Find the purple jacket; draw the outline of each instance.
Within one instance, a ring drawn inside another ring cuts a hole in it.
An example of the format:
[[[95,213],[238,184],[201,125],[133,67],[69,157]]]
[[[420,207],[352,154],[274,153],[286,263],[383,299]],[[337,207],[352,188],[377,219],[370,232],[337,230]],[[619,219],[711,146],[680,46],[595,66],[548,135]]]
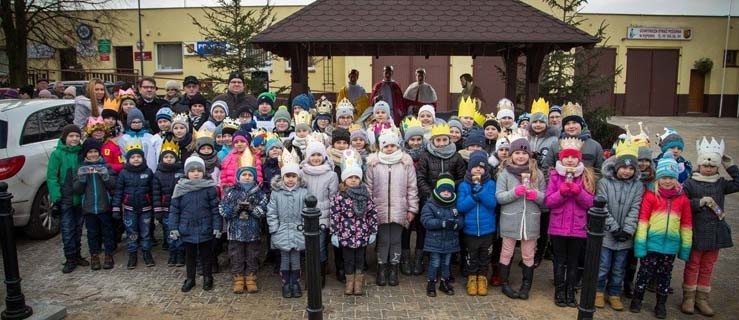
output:
[[[594,195],[585,189],[581,176],[575,178],[573,182],[581,187],[581,192],[576,196],[561,196],[559,186],[567,181],[565,177],[552,170],[550,174],[549,184],[546,191],[545,202],[546,206],[550,209],[550,219],[548,231],[550,235],[574,237],[579,238],[586,238],[587,209],[592,207]]]

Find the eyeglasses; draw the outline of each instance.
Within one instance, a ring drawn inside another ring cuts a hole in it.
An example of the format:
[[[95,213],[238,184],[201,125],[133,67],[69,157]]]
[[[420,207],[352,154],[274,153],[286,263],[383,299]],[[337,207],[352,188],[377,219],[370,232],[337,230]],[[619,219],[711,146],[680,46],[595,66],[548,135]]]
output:
[[[142,89],[155,90],[158,88],[155,86],[141,86]]]

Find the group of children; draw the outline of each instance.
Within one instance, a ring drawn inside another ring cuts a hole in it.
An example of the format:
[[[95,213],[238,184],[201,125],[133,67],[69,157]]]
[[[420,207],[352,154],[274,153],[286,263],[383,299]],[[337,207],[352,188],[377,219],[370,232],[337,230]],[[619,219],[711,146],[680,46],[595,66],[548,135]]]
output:
[[[274,94],[260,94],[256,110],[238,110],[238,119],[228,118],[229,107],[222,101],[213,102],[207,116],[175,115],[165,107],[157,112],[158,133],[150,135],[136,106],[123,108],[120,100],[106,100],[102,118],[91,117],[83,132],[77,126],[66,126],[47,169],[51,201],[61,209],[66,273],[85,263],[79,249],[82,216],[87,227],[92,269],[100,269],[101,245],[104,253],[102,268],[112,269],[116,219],[123,219],[129,251],[128,269],[136,268],[139,248],[146,266],[155,265],[151,254],[154,220],[160,220],[170,255],[168,265],[188,267],[183,293],[195,287],[196,256],[200,256],[205,290],[213,288],[212,266],[217,266],[218,240],[225,232],[233,277],[233,293],[258,292],[257,277],[263,240],[277,253],[283,297],[301,297],[301,258],[306,245],[299,227],[305,198],[315,195],[321,213],[320,258],[324,280],[332,248],[337,278],[345,284],[345,295],[362,295],[368,245],[376,245],[376,285],[398,286],[400,274],[419,275],[427,271],[427,295],[454,294],[451,264],[459,260],[468,295],[488,295],[488,284],[497,285],[508,298],[528,299],[535,269],[549,246],[553,255],[555,305],[577,307],[575,295],[580,280],[586,239],[587,212],[596,197],[607,201],[608,216],[600,263],[595,306],[622,310],[621,293],[633,296],[629,310],[639,313],[647,286],[654,285],[657,293],[656,316],[663,319],[675,256],[685,261],[683,312],[713,314],[708,301],[711,273],[720,249],[733,246],[728,225],[723,218],[724,195],[739,191],[739,170],[725,153],[723,142],[698,141],[697,171],[680,155],[685,146],[680,135],[670,128],[658,140],[662,153],[653,160],[648,134],[628,132],[606,160],[601,146],[590,135],[579,105],[551,106],[540,98],[517,124],[513,105],[507,98],[499,101],[497,114],[480,115],[473,99],[462,99],[458,115],[447,122],[436,118],[433,106],[420,107],[417,117],[403,118],[397,128],[388,104],[380,100],[356,120],[352,104],[344,98],[335,109],[325,98],[316,102],[309,93],[295,96],[290,113],[285,105],[275,109]],[[509,280],[516,244],[520,244],[522,281],[516,290]],[[630,283],[634,276],[633,258],[640,259],[635,284]],[[733,180],[726,180],[717,171],[722,164]],[[413,230],[416,234],[414,256],[410,244]]]

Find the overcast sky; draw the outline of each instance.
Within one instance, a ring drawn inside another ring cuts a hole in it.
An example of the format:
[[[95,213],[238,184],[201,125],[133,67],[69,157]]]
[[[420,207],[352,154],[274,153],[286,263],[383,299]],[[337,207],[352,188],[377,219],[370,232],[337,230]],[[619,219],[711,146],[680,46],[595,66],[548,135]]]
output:
[[[726,16],[729,11],[730,2],[734,2],[732,11],[734,16],[739,16],[739,0],[590,0],[588,4],[583,8],[582,13],[642,14],[655,15],[688,15],[711,16]],[[141,8],[174,8],[212,6],[217,5],[217,0],[141,0]],[[113,0],[110,5],[117,8],[137,8],[137,0]],[[313,0],[271,0],[272,5],[305,5],[313,2]],[[244,6],[264,5],[267,0],[241,0]],[[464,0],[448,0],[461,2]]]

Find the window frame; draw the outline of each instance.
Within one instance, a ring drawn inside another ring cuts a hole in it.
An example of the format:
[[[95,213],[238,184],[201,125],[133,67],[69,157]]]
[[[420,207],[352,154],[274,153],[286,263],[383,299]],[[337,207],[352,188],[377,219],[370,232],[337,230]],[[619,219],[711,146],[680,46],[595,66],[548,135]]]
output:
[[[19,146],[20,146],[47,141],[57,139],[60,137],[61,132],[57,135],[50,136],[50,132],[44,126],[43,121],[40,117],[43,113],[56,108],[66,108],[68,114],[67,118],[71,118],[71,121],[66,121],[65,125],[73,124],[74,114],[74,104],[60,104],[57,105],[45,107],[30,114],[25,120],[24,124],[20,133],[19,142]],[[40,138],[34,141],[24,141],[25,132],[32,117],[34,117],[40,132],[38,135]]]
[[[182,42],[161,42],[159,43],[155,43],[154,64],[155,62],[155,73],[162,74],[179,74],[183,73],[184,65],[183,45]],[[181,67],[180,69],[160,69],[159,56],[160,45],[168,45],[176,47],[180,50],[180,55],[179,55]]]

